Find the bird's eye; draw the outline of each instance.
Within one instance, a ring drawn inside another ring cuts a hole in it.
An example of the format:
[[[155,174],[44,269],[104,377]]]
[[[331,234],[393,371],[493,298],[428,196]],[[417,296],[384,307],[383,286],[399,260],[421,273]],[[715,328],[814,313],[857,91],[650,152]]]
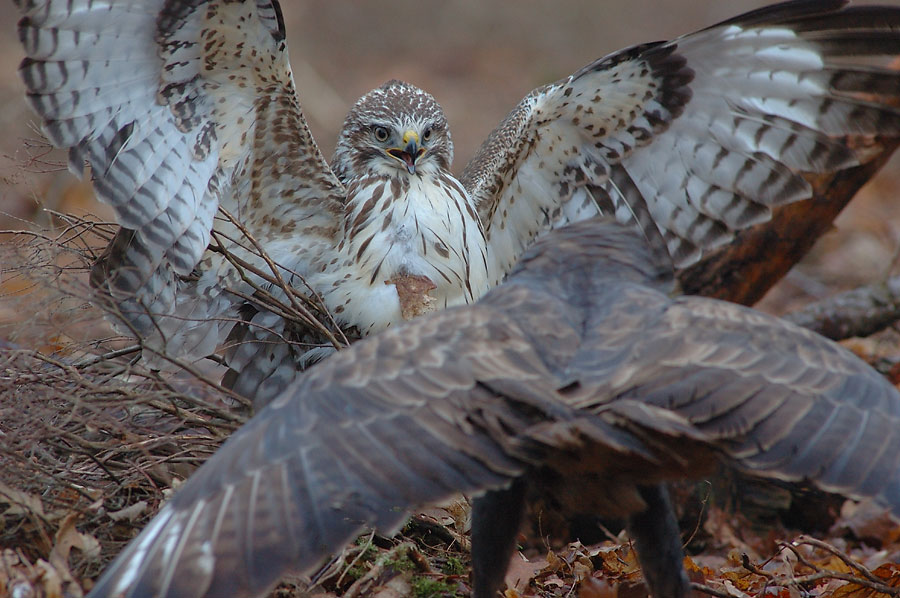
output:
[[[423,141],[429,141],[432,136],[432,129],[433,128],[429,127],[423,131],[423,133],[422,137]]]
[[[373,133],[376,140],[380,142],[384,142],[387,141],[390,135],[388,129],[382,126],[377,126],[373,128]]]

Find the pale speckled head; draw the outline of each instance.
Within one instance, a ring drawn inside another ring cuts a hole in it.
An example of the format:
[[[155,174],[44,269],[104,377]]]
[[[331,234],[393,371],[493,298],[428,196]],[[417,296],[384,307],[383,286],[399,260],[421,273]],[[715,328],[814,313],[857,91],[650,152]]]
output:
[[[411,175],[449,170],[453,155],[453,148],[447,121],[441,107],[430,94],[410,84],[396,80],[391,80],[360,98],[348,114],[335,149],[331,165],[335,173],[344,183],[363,174],[376,172],[393,176],[405,171]]]

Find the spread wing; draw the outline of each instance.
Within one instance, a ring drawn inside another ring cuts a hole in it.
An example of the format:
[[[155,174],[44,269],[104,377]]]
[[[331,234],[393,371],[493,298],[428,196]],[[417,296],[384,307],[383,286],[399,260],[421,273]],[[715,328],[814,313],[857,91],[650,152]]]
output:
[[[813,189],[804,175],[838,172],[869,161],[884,149],[875,140],[899,137],[900,63],[900,10],[896,7],[845,7],[842,0],[801,0],[764,8],[669,42],[639,45],[602,58],[564,80],[532,92],[499,125],[465,169],[462,180],[477,202],[495,260],[494,269],[502,276],[539,232],[601,212],[638,225],[650,242],[667,248],[679,268],[695,262],[705,253],[730,241],[734,232],[769,219],[773,207],[813,196]]]
[[[31,104],[43,120],[44,131],[55,146],[69,148],[70,168],[80,176],[88,163],[98,198],[111,205],[122,228],[94,271],[92,282],[111,296],[125,323],[146,342],[177,354],[207,355],[213,351],[236,319],[228,311],[239,299],[225,289],[249,293],[234,264],[207,250],[214,225],[219,234],[215,242],[246,262],[267,269],[249,240],[229,220],[216,217],[220,207],[231,213],[277,262],[301,275],[327,256],[339,229],[344,193],[310,135],[298,101],[288,60],[283,21],[277,0],[224,1],[134,0],[97,2],[81,0],[15,0],[23,14],[18,30],[27,55],[20,68]]]
[[[680,463],[682,475],[690,475],[713,452],[760,473],[794,479],[805,476],[831,489],[874,496],[900,513],[900,394],[878,374],[838,345],[747,308],[696,298],[672,300],[661,289],[642,239],[618,226],[588,222],[552,233],[530,252],[505,284],[474,305],[431,314],[364,340],[320,364],[238,431],[184,486],[99,580],[90,596],[258,596],[286,572],[308,572],[365,526],[394,531],[412,508],[453,495],[501,488],[536,465],[574,463],[636,486],[673,475],[663,464]],[[578,459],[578,451],[593,449],[604,459]]]
[[[271,404],[239,431],[200,469],[118,559],[94,588],[92,596],[260,596],[288,571],[307,572],[369,525],[391,532],[405,521],[409,505],[451,497],[457,492],[501,487],[524,470],[524,464],[497,442],[503,425],[521,426],[514,411],[507,412],[489,390],[477,388],[471,367],[483,360],[495,369],[494,375],[538,377],[542,367],[527,351],[521,355],[514,341],[493,345],[489,340],[495,314],[475,309],[468,312],[441,312],[439,317],[418,322],[410,339],[390,331],[371,337],[375,343],[356,343],[352,355],[342,351],[312,369],[299,386]],[[473,400],[482,402],[483,415],[469,413],[467,406]]]

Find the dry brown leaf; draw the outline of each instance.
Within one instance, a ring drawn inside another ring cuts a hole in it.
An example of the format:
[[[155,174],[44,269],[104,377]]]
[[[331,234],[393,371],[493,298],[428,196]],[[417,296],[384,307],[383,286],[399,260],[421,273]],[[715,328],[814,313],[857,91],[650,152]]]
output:
[[[748,594],[738,588],[730,581],[726,579],[723,583],[723,587],[728,594],[737,598],[750,598]]]
[[[714,575],[715,573],[712,569],[706,566],[703,566],[694,561],[690,556],[685,556],[683,560],[683,566],[690,576],[696,575],[702,577],[708,577]]]
[[[64,596],[78,598],[83,595],[81,587],[76,581],[69,568],[68,557],[72,548],[77,548],[91,558],[98,558],[100,554],[100,544],[94,536],[80,532],[75,528],[75,523],[80,517],[79,513],[72,512],[63,519],[54,538],[54,545],[47,560],[42,559],[38,560],[35,566],[40,572],[40,577],[43,593],[48,598],[60,598]]]
[[[890,598],[889,594],[883,593],[871,588],[862,586],[852,582],[850,582],[834,590],[833,598]],[[885,563],[872,571],[873,575],[881,579],[882,583],[893,588],[900,588],[900,564],[892,563]]]
[[[720,544],[731,547],[737,554],[736,564],[740,564],[740,553],[746,553],[754,560],[761,560],[760,555],[766,543],[752,533],[747,526],[741,525],[736,519],[734,515],[718,508],[710,508],[707,512],[707,516],[703,526],[704,530]]]
[[[147,501],[141,500],[129,506],[117,511],[113,511],[106,513],[113,521],[121,521],[125,520],[133,522],[142,514],[146,511],[148,505]]]
[[[562,588],[566,586],[566,582],[563,578],[556,574],[552,574],[542,579],[541,578],[539,582],[541,587],[545,589],[555,589]]]
[[[40,558],[35,564],[35,568],[39,571],[39,579],[41,583],[41,589],[46,598],[63,598],[63,587],[64,583],[59,571],[50,563]]]
[[[375,589],[372,594],[372,598],[407,598],[413,594],[410,583],[406,576],[399,575],[390,579],[382,586]]]
[[[33,515],[43,519],[46,518],[40,498],[26,492],[18,490],[0,482],[0,503],[8,503],[10,506],[2,513],[8,515]]]
[[[34,570],[30,563],[24,561],[15,551],[7,549],[0,552],[0,592],[5,590],[11,598],[30,598],[37,595],[33,582]]]
[[[617,587],[605,579],[593,577],[586,577],[579,585],[578,594],[579,598],[617,598],[618,594]]]
[[[505,581],[507,588],[520,592],[524,592],[529,587],[530,583],[535,576],[549,568],[549,563],[547,559],[528,560],[518,552],[510,561],[510,565],[506,572]]]
[[[591,576],[593,572],[593,567],[589,559],[584,558],[580,558],[572,565],[572,572],[576,581],[581,581]]]
[[[755,586],[757,581],[761,577],[741,568],[727,568],[719,571],[715,576],[732,584],[736,588],[742,591],[749,591]]]
[[[97,558],[100,554],[100,546],[98,540],[92,535],[80,532],[76,529],[75,524],[80,517],[79,513],[72,512],[63,520],[55,536],[55,543],[50,555],[51,563],[55,556],[67,563],[71,549],[75,548],[81,551],[89,558]]]
[[[619,545],[611,547],[605,547],[597,551],[595,555],[595,567],[602,570],[607,576],[615,580],[620,580],[627,579],[632,580],[641,578],[639,565],[636,558],[634,551],[630,549],[628,545]]]
[[[554,551],[550,550],[547,554],[546,559],[547,564],[546,569],[547,572],[557,572],[563,570],[567,565],[564,560],[557,555]]]
[[[842,506],[840,516],[832,528],[831,533],[849,531],[858,539],[873,543],[884,545],[896,542],[900,536],[900,529],[890,515],[888,510],[871,500],[853,501],[847,500]]]
[[[826,562],[816,564],[826,570],[838,573],[853,573],[854,571],[845,561],[835,555],[830,555]]]

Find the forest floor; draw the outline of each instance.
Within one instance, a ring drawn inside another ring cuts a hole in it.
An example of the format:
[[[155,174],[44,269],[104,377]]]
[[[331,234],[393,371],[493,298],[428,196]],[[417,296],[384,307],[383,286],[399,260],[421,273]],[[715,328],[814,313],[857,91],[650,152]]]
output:
[[[113,231],[109,209],[95,202],[89,187],[65,173],[64,156],[41,142],[14,73],[19,51],[10,14],[0,17],[0,122],[7,134],[0,144],[0,467],[0,596],[80,596],[107,563],[149,520],[174,489],[244,420],[241,410],[215,387],[219,365],[166,377],[130,362],[126,340],[116,336],[88,300],[87,267]],[[314,133],[328,145],[353,99],[386,78],[400,76],[431,90],[447,108],[457,142],[457,171],[492,126],[531,88],[562,76],[601,54],[628,44],[672,36],[750,7],[756,2],[696,2],[676,20],[653,19],[658,2],[642,1],[612,3],[631,7],[632,19],[587,40],[588,31],[605,25],[581,0],[551,10],[531,1],[514,27],[501,18],[505,3],[448,2],[441,19],[455,19],[456,28],[435,39],[411,24],[384,21],[376,3],[350,15],[342,3],[311,1],[287,14],[296,75]],[[900,527],[871,504],[819,499],[810,518],[771,514],[763,521],[747,516],[728,491],[710,492],[711,484],[701,483],[679,493],[688,570],[699,595],[739,598],[747,596],[866,598],[900,593]],[[397,537],[363,536],[312,579],[294,580],[278,588],[276,595],[408,597],[469,596],[468,504],[463,501],[421,512]],[[862,191],[805,259],[757,305],[780,316],[840,291],[897,276],[900,245],[900,158],[895,157]],[[507,576],[507,598],[522,596],[603,598],[643,596],[640,573],[627,538],[610,524],[600,536],[579,542],[547,538],[540,528],[524,534]],[[871,337],[842,342],[897,383],[900,379],[900,330],[895,326]],[[389,14],[426,23],[429,3],[405,2]],[[329,43],[335,31],[342,31],[354,44]],[[565,20],[546,35],[548,19]],[[398,28],[409,35],[377,35]]]

